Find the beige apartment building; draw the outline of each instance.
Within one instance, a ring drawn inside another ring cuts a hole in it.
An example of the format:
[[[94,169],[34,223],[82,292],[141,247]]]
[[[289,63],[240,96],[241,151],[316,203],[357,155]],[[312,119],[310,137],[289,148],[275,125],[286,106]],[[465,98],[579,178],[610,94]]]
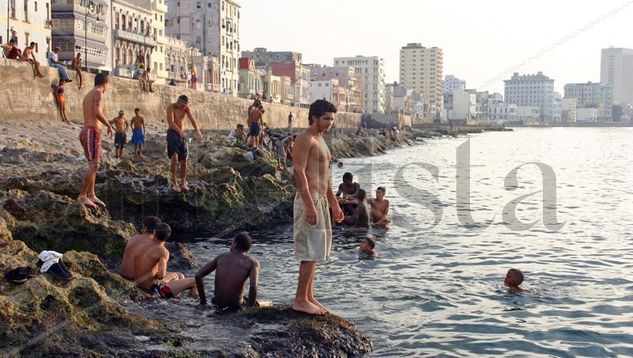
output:
[[[421,94],[423,101],[423,118],[428,121],[439,120],[443,119],[444,107],[444,103],[443,94],[444,90],[443,75],[443,50],[436,47],[427,48],[418,43],[410,43],[400,49],[400,83],[405,87],[415,93]]]

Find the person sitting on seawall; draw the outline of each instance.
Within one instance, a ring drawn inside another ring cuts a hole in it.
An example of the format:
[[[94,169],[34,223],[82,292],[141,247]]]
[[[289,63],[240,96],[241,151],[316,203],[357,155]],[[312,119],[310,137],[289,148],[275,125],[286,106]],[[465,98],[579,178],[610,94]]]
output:
[[[388,218],[389,208],[390,205],[389,200],[384,199],[387,190],[383,187],[378,187],[376,190],[376,197],[370,200],[371,212],[371,218],[373,224],[379,227],[386,227],[391,222]]]
[[[520,286],[524,280],[524,275],[522,271],[518,269],[512,268],[507,271],[506,276],[504,280],[504,284],[508,287],[510,291],[515,292],[521,292],[524,290],[518,286]]]
[[[22,54],[20,49],[17,47],[15,39],[11,39],[7,44],[2,45],[3,51],[5,58],[17,60],[20,59]]]
[[[371,259],[377,257],[378,255],[377,251],[375,251],[375,246],[376,244],[374,239],[370,237],[366,237],[361,240],[361,242],[359,246],[359,259]]]
[[[365,201],[366,197],[366,193],[364,189],[359,189],[356,198],[352,198],[347,201],[347,203],[355,205],[355,209],[351,215],[346,215],[344,220],[344,224],[356,227],[369,228],[369,216],[367,211],[367,207]]]
[[[139,287],[164,299],[176,297],[180,293],[188,289],[191,297],[198,297],[194,278],[185,278],[181,273],[167,273],[167,267],[169,252],[164,244],[171,234],[171,228],[165,223],[156,224],[155,230],[151,233],[148,224],[144,222],[147,231],[129,240],[125,248],[120,271],[120,275],[126,279],[134,282]]]
[[[215,281],[214,296],[211,302],[221,310],[236,311],[245,306],[250,307],[265,306],[257,302],[257,289],[260,263],[256,259],[247,254],[252,245],[252,240],[250,236],[246,231],[237,235],[233,240],[229,252],[221,254],[203,267],[196,273],[195,280],[200,299],[200,305],[206,305],[207,301],[204,286],[204,278],[215,270]],[[244,284],[248,278],[250,286],[248,299],[243,297]]]
[[[72,82],[68,75],[67,69],[59,60],[59,54],[61,51],[61,47],[55,47],[53,51],[48,52],[47,56],[49,67],[53,67],[57,69],[59,73],[61,81],[66,82]]]
[[[34,68],[34,74],[36,78],[42,78],[45,77],[41,74],[40,69],[40,64],[36,59],[34,54],[35,46],[36,46],[35,42],[31,42],[28,47],[26,47],[22,53],[21,58],[21,60],[30,63]]]

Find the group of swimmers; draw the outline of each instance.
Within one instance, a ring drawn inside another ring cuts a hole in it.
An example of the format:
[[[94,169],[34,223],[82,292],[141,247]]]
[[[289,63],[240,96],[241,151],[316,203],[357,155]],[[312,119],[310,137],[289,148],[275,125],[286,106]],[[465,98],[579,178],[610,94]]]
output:
[[[369,214],[366,206],[367,194],[365,190],[361,188],[359,184],[353,181],[353,174],[348,172],[343,175],[343,181],[339,186],[336,195],[339,204],[345,214],[343,222],[344,224],[356,227],[369,227],[371,224],[377,227],[386,228],[390,223],[388,217],[390,204],[389,200],[385,199],[386,191],[385,187],[381,186],[376,189],[375,198],[369,199],[370,210]]]

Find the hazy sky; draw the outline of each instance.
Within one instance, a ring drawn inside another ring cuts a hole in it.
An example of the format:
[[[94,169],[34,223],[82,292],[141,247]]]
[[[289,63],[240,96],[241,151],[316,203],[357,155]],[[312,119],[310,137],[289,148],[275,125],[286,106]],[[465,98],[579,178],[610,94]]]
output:
[[[602,0],[598,1],[544,0],[519,1],[507,0],[460,1],[454,0],[317,0],[238,0],[242,7],[240,25],[241,49],[246,50],[264,46],[270,50],[294,50],[302,53],[304,63],[331,64],[334,56],[377,55],[384,58],[387,82],[398,81],[400,47],[410,42],[418,42],[427,47],[437,46],[444,50],[444,73],[455,75],[467,81],[467,87],[503,92],[503,81],[514,72],[531,73],[542,71],[556,81],[556,89],[561,92],[565,83],[590,81],[600,82],[600,50],[611,46],[633,48],[633,0]],[[565,43],[553,46],[569,36]],[[543,51],[547,51],[536,59],[531,59]]]

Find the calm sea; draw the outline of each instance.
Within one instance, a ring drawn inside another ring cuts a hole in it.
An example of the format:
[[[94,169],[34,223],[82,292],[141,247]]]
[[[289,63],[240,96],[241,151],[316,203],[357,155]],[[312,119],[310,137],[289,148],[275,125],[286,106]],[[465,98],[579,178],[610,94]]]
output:
[[[322,303],[338,314],[354,322],[375,342],[374,356],[533,356],[633,356],[633,165],[633,129],[568,129],[517,129],[513,132],[483,134],[457,138],[431,140],[378,157],[344,160],[344,168],[334,170],[335,188],[344,172],[351,171],[371,196],[377,186],[386,186],[393,224],[387,231],[369,230],[376,239],[380,257],[372,261],[358,260],[358,242],[367,232],[337,230],[331,263],[319,267],[315,290]],[[252,253],[261,261],[260,299],[289,304],[294,294],[298,267],[292,256],[292,231],[288,226],[275,231],[257,234]],[[207,239],[189,244],[201,264],[227,249],[227,241]],[[525,271],[524,293],[510,294],[502,285],[506,270],[512,267]],[[194,309],[181,316],[196,315]],[[198,325],[195,331],[208,331]],[[211,277],[206,287],[213,287]]]

